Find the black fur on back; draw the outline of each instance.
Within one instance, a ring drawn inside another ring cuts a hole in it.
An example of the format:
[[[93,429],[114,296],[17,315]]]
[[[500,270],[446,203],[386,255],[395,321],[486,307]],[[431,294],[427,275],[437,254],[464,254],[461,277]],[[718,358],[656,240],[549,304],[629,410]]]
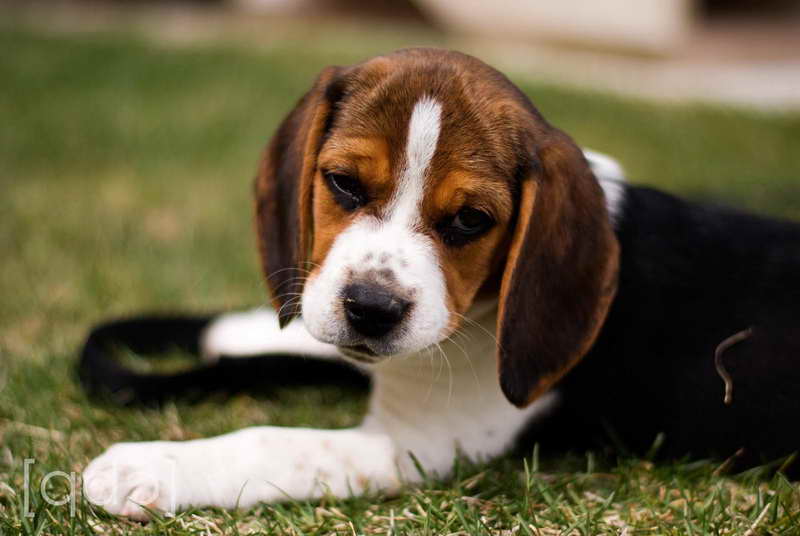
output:
[[[540,428],[536,435],[544,442],[558,432],[584,446],[594,438],[611,436],[630,451],[644,453],[660,433],[664,433],[663,456],[729,456],[743,448],[748,463],[759,463],[800,450],[800,227],[797,223],[764,218],[725,208],[688,202],[652,189],[627,186],[623,214],[616,227],[621,246],[621,271],[617,296],[602,331],[592,350],[558,387],[564,402],[561,412],[550,421],[559,429]],[[725,339],[750,328],[753,334],[722,352],[722,363],[732,378],[732,404],[724,404],[725,383],[715,368],[715,350]]]

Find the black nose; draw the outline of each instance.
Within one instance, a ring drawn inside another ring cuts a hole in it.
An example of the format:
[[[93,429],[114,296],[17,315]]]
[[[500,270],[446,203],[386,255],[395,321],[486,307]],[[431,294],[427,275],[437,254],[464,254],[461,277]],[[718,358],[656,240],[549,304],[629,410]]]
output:
[[[353,284],[346,286],[343,292],[344,309],[348,321],[355,331],[362,335],[369,337],[381,337],[393,329],[403,318],[410,304],[406,301],[397,297],[389,291],[382,287],[374,284]]]

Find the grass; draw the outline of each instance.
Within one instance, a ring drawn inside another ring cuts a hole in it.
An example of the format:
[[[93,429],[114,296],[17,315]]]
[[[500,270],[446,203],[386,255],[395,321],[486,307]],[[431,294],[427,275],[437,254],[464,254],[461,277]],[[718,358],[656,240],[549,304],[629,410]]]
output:
[[[596,460],[590,452],[544,458],[530,452],[522,462],[508,457],[480,467],[461,462],[451,480],[431,482],[393,498],[375,497],[264,505],[245,511],[196,510],[142,525],[94,512],[78,498],[74,516],[67,506],[44,505],[39,485],[48,471],[78,472],[108,445],[119,440],[184,439],[217,434],[255,424],[339,427],[355,424],[364,399],[336,389],[282,391],[275,400],[243,396],[191,405],[173,404],[159,410],[123,409],[90,403],[78,387],[74,376],[75,353],[88,327],[103,318],[144,310],[218,310],[261,304],[265,297],[256,260],[250,220],[250,184],[259,151],[278,122],[321,67],[404,44],[400,37],[370,42],[357,50],[279,40],[267,47],[247,47],[236,41],[177,46],[142,38],[137,32],[57,34],[5,25],[0,32],[0,373],[0,534],[213,534],[217,533],[468,534],[798,534],[800,503],[797,486],[763,469],[736,476],[725,475],[721,461],[655,463],[642,459]],[[578,142],[619,156],[634,180],[696,197],[712,198],[776,215],[800,218],[800,114],[770,115],[698,105],[663,106],[534,84],[516,77],[548,118],[575,136]],[[30,517],[25,516],[25,459],[36,460],[30,468]],[[68,492],[64,477],[50,480],[51,495]]]

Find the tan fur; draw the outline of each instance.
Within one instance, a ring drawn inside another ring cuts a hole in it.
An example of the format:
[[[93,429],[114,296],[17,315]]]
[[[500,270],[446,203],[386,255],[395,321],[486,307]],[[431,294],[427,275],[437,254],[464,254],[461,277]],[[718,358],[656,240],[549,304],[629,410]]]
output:
[[[469,206],[483,210],[494,217],[496,224],[487,234],[475,241],[460,247],[453,248],[438,242],[439,259],[445,275],[448,291],[448,307],[453,312],[451,330],[457,329],[459,316],[465,313],[471,305],[476,293],[489,276],[493,268],[494,252],[501,247],[513,213],[513,203],[508,186],[502,181],[488,181],[483,177],[457,170],[445,174],[439,181],[431,186],[424,202],[422,212],[427,221],[435,222],[447,215],[454,214],[463,206]]]
[[[314,185],[317,194],[314,199],[313,211],[314,219],[314,240],[311,257],[313,272],[322,264],[336,236],[350,224],[356,215],[348,213],[335,202],[329,189],[324,183],[323,172],[336,172],[357,177],[367,189],[367,193],[373,201],[368,208],[369,213],[376,216],[385,206],[394,190],[393,176],[391,172],[388,147],[384,139],[377,137],[343,137],[331,138],[320,153]]]

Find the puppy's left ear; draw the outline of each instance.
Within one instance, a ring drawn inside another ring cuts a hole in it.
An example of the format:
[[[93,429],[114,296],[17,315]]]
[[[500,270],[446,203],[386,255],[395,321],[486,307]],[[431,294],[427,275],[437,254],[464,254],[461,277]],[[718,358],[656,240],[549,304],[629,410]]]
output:
[[[616,291],[619,262],[619,248],[608,216],[603,193],[581,151],[566,134],[552,128],[536,152],[538,161],[520,181],[520,198],[516,224],[501,285],[498,324],[498,360],[500,385],[507,399],[516,406],[523,407],[535,400],[573,367],[589,350],[598,335]]]
[[[263,271],[282,328],[300,313],[298,296],[302,291],[308,253],[312,239],[311,211],[313,178],[316,171],[317,159],[324,134],[331,127],[333,108],[343,92],[340,75],[344,69],[339,67],[328,67],[320,73],[312,88],[307,92],[283,121],[267,147],[261,162],[255,184],[256,229]]]

